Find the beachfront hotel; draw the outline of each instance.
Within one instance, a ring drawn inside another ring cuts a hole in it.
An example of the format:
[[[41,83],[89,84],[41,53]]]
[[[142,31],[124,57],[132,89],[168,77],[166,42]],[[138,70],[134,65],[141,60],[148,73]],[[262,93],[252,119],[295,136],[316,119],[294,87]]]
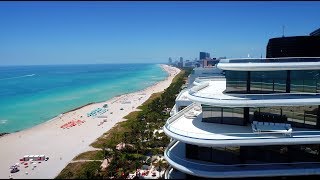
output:
[[[168,119],[164,127],[164,132],[172,139],[164,153],[164,155],[171,167],[167,170],[165,178],[222,178],[281,177],[315,175],[320,175],[320,57],[280,57],[275,58],[265,58],[223,59],[218,63],[217,68],[225,72],[225,76],[212,76],[196,78],[192,87],[183,92],[192,103],[174,114]]]

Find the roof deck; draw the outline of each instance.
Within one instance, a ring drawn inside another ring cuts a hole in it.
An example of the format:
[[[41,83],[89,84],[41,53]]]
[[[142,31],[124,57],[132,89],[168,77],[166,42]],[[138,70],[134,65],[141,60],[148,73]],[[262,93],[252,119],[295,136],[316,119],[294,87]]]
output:
[[[304,128],[292,128],[291,137],[284,133],[270,132],[253,133],[251,124],[246,125],[248,126],[231,125],[215,123],[202,122],[202,112],[197,103],[193,103],[168,119],[164,127],[164,132],[169,136],[175,139],[186,143],[209,147],[218,146],[232,146],[230,145],[247,146],[272,145],[287,144],[311,144],[320,143],[320,131],[316,131]]]
[[[199,85],[192,87],[188,92],[188,98],[193,101],[204,104],[213,106],[228,107],[259,107],[282,106],[288,106],[311,105],[320,105],[320,94],[316,93],[284,93],[262,94],[229,94],[223,93],[226,88],[226,80],[223,78],[216,78],[209,81],[204,81],[199,83]]]
[[[166,159],[169,163],[173,167],[185,173],[190,174],[195,176],[199,176],[209,178],[222,178],[259,177],[282,176],[288,176],[311,175],[320,175],[320,162],[305,162],[283,163],[264,163],[242,164],[235,164],[227,165],[190,159],[185,158],[185,146],[182,142],[172,141],[169,145],[164,154]]]

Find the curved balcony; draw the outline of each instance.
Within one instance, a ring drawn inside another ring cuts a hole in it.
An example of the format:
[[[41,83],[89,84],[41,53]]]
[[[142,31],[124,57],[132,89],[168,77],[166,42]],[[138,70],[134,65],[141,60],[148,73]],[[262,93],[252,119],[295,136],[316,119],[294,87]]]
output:
[[[185,173],[196,176],[208,178],[232,178],[255,177],[261,177],[284,176],[289,176],[312,175],[320,175],[320,162],[305,162],[283,163],[273,163],[235,164],[227,165],[210,162],[189,159],[185,158],[185,148],[184,144],[176,141],[169,142],[170,143],[165,151],[164,156],[165,158],[171,166]]]
[[[170,166],[166,169],[164,178],[167,179],[186,179],[186,174],[175,169],[171,166]]]
[[[168,136],[172,138],[186,143],[209,147],[220,146],[230,146],[234,145],[241,146],[273,145],[294,144],[314,144],[320,142],[320,131],[313,131],[309,129],[301,128],[294,128],[289,137],[286,133],[272,132],[265,132],[257,133],[253,132],[251,125],[244,126],[202,122],[202,112],[197,103],[193,103],[177,113],[168,119],[163,129]]]
[[[231,59],[226,59],[220,60],[218,64],[217,63],[217,68],[224,70],[248,71],[263,71],[286,70],[316,70],[320,69],[320,58],[318,57],[287,57],[283,58],[261,58],[257,59],[253,58]]]
[[[223,107],[259,107],[282,106],[288,106],[311,105],[320,105],[320,93],[284,93],[262,94],[225,94],[223,93],[226,88],[226,81],[222,78],[211,80],[202,82],[198,85],[191,88],[188,92],[188,98],[192,101],[207,105]]]

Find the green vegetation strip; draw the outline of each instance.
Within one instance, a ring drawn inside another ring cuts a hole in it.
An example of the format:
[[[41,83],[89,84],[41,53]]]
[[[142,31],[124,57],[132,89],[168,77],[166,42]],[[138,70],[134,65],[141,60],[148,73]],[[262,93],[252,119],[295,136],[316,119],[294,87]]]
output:
[[[100,167],[101,163],[101,162],[96,161],[92,161],[90,162],[83,162],[69,163],[60,173],[55,179],[92,179],[96,177],[96,174],[95,174]]]

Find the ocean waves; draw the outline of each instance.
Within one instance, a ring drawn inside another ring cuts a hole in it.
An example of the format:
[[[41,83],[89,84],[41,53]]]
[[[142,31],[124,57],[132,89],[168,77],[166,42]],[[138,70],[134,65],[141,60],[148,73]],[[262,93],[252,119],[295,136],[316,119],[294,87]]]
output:
[[[5,78],[0,79],[1,80],[5,80],[14,79],[27,77],[31,77],[37,75],[35,74],[28,74],[26,75],[13,77]]]
[[[0,120],[0,124],[6,124],[8,120]]]
[[[1,116],[0,125],[0,132],[13,132],[19,130],[25,129],[44,122],[62,113],[86,104],[93,102],[100,102],[110,99],[115,96],[141,90],[165,78],[167,74],[158,66],[154,64],[101,64],[97,65],[77,65],[39,66],[17,67],[2,68],[0,72],[0,77],[7,77],[1,79],[0,88],[0,97],[2,101],[0,103],[0,112]],[[10,121],[3,120],[10,119]]]

